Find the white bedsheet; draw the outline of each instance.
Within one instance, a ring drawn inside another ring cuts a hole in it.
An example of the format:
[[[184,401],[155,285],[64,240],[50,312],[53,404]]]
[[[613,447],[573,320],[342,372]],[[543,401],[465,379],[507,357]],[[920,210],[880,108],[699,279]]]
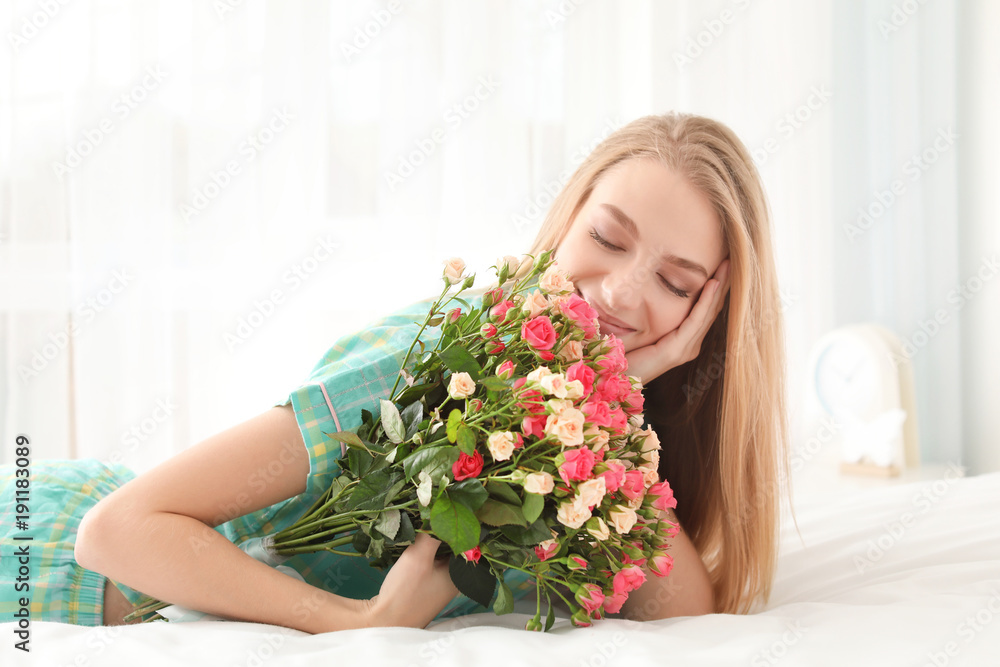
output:
[[[14,650],[13,623],[0,624],[0,665],[80,666],[101,665],[210,665],[214,667],[276,665],[505,665],[594,666],[613,664],[706,665],[915,665],[1000,665],[1000,472],[972,477],[910,483],[821,500],[813,498],[799,504],[796,512],[804,546],[790,521],[783,524],[780,564],[771,600],[759,613],[675,618],[643,623],[606,619],[589,628],[575,628],[563,617],[548,634],[523,631],[529,613],[481,614],[443,621],[425,629],[381,628],[312,635],[269,625],[207,621],[92,628],[34,621],[30,656]],[[517,611],[534,605],[533,598],[518,603]]]

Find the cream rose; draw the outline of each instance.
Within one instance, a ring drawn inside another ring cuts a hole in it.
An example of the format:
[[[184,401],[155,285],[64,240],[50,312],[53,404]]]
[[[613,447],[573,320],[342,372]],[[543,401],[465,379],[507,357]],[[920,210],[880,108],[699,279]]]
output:
[[[561,346],[556,356],[559,360],[566,362],[574,362],[582,359],[583,351],[583,346],[581,341],[577,340],[569,340]]]
[[[459,399],[466,398],[470,396],[474,393],[476,386],[475,382],[467,372],[456,372],[451,375],[448,387],[448,393],[452,398]]]
[[[494,460],[499,461],[508,460],[514,450],[516,442],[513,434],[507,430],[503,432],[496,432],[489,435],[487,441],[487,446]]]
[[[610,536],[610,532],[607,525],[600,517],[596,517],[597,528],[588,527],[587,532],[600,541],[606,541]]]
[[[539,383],[543,391],[549,395],[554,395],[558,398],[562,399],[567,398],[567,383],[564,375],[560,373],[553,373],[542,377]]]
[[[443,274],[451,286],[460,282],[464,279],[464,272],[466,268],[466,263],[460,258],[454,257],[444,261],[445,267]]]
[[[582,483],[577,488],[577,496],[582,504],[588,507],[596,505],[600,505],[606,493],[606,482],[604,476],[599,476],[595,478]]]
[[[577,380],[573,380],[566,383],[566,398],[574,400],[581,398],[583,395],[583,385],[581,381]]]
[[[642,446],[641,451],[645,453],[654,450],[661,450],[661,445],[659,439],[656,433],[651,427],[648,427],[640,432],[645,436]]]
[[[583,445],[583,432],[584,414],[575,408],[568,408],[557,415],[548,415],[544,431],[548,435],[554,436],[564,447]]]
[[[526,377],[526,382],[539,382],[542,378],[552,374],[552,371],[546,366],[539,366],[539,367],[528,373]]]
[[[539,286],[544,293],[553,294],[568,294],[576,288],[566,272],[562,271],[554,262],[546,270],[539,279]]]
[[[529,319],[535,317],[548,307],[548,299],[539,291],[534,289],[524,301],[521,307],[528,315]]]
[[[630,507],[619,505],[615,505],[609,513],[609,520],[611,524],[619,534],[624,534],[631,530],[637,519],[636,511]]]
[[[644,480],[644,486],[648,488],[659,481],[658,471],[656,468],[644,470],[643,474]]]
[[[523,484],[525,491],[541,495],[545,495],[552,492],[554,488],[554,479],[549,473],[545,472],[529,473],[525,478]]]
[[[650,450],[650,451],[642,453],[639,465],[637,467],[644,470],[649,469],[658,469],[659,463],[659,450]]]
[[[588,507],[579,502],[579,498],[572,501],[565,501],[559,505],[557,512],[557,520],[568,527],[575,529],[581,527],[592,515]]]

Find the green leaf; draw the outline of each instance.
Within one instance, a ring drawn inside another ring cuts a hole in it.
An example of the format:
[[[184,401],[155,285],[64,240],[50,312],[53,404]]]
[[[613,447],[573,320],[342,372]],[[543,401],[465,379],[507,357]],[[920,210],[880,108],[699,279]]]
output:
[[[374,456],[365,448],[358,449],[352,447],[347,451],[348,466],[351,472],[358,478],[363,478],[370,470],[374,461]]]
[[[472,456],[476,449],[476,442],[475,431],[471,428],[463,424],[458,429],[457,440],[459,449],[467,455]]]
[[[449,560],[449,571],[452,581],[461,593],[484,607],[488,608],[492,599],[496,586],[497,580],[483,559],[477,564],[468,562],[460,555],[456,554]]]
[[[552,537],[550,530],[542,518],[540,518],[526,528],[518,525],[504,525],[500,527],[500,531],[512,541],[523,546],[531,546],[536,545]]]
[[[406,481],[410,481],[416,477],[421,470],[426,470],[433,480],[439,479],[441,475],[449,473],[454,463],[458,460],[460,452],[457,447],[445,445],[436,447],[426,446],[418,448],[402,461]]]
[[[522,508],[525,520],[529,523],[533,523],[540,516],[544,506],[544,499],[542,495],[528,492],[526,492]]]
[[[513,612],[513,598],[512,593],[506,583],[501,581],[499,584],[499,590],[493,608],[495,615],[501,615]]]
[[[462,412],[457,409],[453,409],[449,415],[446,428],[447,432],[448,441],[452,443],[456,443],[458,429],[461,424],[462,418]]]
[[[398,483],[402,477],[396,468],[383,468],[362,476],[357,486],[351,494],[348,506],[349,511],[360,510],[381,510],[388,504],[387,496]]]
[[[499,391],[503,391],[508,389],[510,385],[505,381],[494,375],[490,375],[483,378],[479,381],[481,385],[485,387],[489,390]]]
[[[479,544],[480,532],[480,524],[473,512],[460,503],[453,502],[446,492],[435,501],[431,513],[431,528],[440,539],[446,542],[455,554],[461,553],[473,548]]]
[[[405,428],[402,419],[398,410],[393,402],[385,399],[380,399],[381,411],[381,420],[383,428],[387,436],[393,444],[399,444],[404,440]]]
[[[329,437],[334,440],[345,443],[349,446],[367,450],[360,438],[356,433],[349,431],[339,431],[337,432],[329,433],[323,432]]]
[[[476,512],[478,519],[484,523],[494,526],[511,525],[515,525],[527,527],[527,523],[520,507],[502,502],[489,498],[483,504]]]
[[[423,417],[423,404],[418,400],[416,400],[405,407],[401,414],[405,428],[404,440],[409,440],[416,432]]]
[[[375,523],[374,527],[387,538],[394,539],[399,531],[401,520],[401,513],[399,509],[392,509],[380,513]]]
[[[371,538],[361,530],[358,530],[354,535],[352,541],[352,546],[356,553],[361,554],[365,554],[371,542]]]
[[[396,535],[391,541],[392,544],[402,544],[413,543],[415,540],[415,532],[410,518],[408,512],[402,511],[400,514],[400,524],[399,529]]]
[[[398,402],[402,404],[408,404],[412,405],[414,402],[419,403],[419,399],[436,386],[436,383],[421,383],[406,388],[398,397]]]
[[[519,495],[508,484],[494,480],[489,480],[486,484],[486,489],[490,494],[507,503],[512,504],[520,505],[521,501]]]
[[[439,358],[446,367],[454,372],[465,372],[469,374],[474,381],[478,381],[482,374],[482,369],[476,360],[465,348],[458,345],[454,345],[438,353]]]
[[[370,559],[379,559],[382,555],[385,542],[383,538],[372,538],[366,556]]]
[[[448,492],[454,501],[460,502],[471,510],[475,511],[480,508],[489,496],[481,481],[475,478],[463,480],[448,487]]]

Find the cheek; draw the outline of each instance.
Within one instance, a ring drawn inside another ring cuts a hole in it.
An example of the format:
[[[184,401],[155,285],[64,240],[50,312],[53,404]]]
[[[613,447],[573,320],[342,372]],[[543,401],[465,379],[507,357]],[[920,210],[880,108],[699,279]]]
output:
[[[648,338],[647,344],[655,342],[663,336],[677,329],[687,317],[690,301],[678,299],[671,299],[664,304],[657,306],[651,317],[649,330],[644,338]]]

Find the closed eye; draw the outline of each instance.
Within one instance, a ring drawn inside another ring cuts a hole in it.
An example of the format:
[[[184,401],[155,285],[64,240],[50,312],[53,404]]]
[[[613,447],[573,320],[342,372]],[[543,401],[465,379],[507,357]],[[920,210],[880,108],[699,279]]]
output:
[[[605,239],[595,230],[591,229],[589,234],[594,241],[599,245],[611,251],[619,251],[623,249],[612,244]],[[658,276],[662,285],[674,294],[682,298],[689,298],[689,292],[676,288],[667,281],[662,276]]]

